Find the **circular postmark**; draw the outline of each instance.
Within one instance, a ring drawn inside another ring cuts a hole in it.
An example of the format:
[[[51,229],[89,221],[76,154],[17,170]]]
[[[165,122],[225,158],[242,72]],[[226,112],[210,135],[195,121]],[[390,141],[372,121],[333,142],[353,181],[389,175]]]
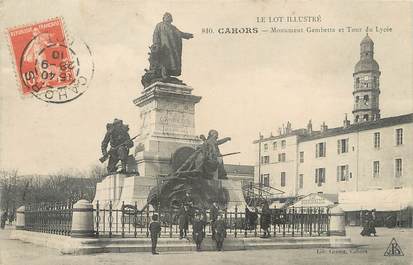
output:
[[[94,71],[94,65],[90,48],[86,43],[79,41],[72,41],[66,45],[66,41],[56,41],[50,42],[48,38],[42,34],[38,34],[30,41],[24,49],[20,62],[20,72],[22,83],[31,94],[39,99],[49,103],[64,103],[72,101],[78,98],[85,93],[93,77]]]

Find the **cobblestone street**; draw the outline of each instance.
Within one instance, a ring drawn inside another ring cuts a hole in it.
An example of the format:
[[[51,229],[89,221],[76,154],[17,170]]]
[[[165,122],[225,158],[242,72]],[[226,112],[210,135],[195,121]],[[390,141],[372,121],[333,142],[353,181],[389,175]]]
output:
[[[56,250],[8,239],[10,229],[0,230],[0,265],[11,265],[44,265],[69,265],[80,264],[84,265],[101,264],[113,265],[126,264],[213,264],[239,264],[243,265],[278,264],[317,264],[321,265],[326,264],[343,265],[356,264],[381,264],[385,265],[398,264],[413,264],[412,256],[413,246],[413,229],[395,229],[377,228],[378,237],[360,237],[360,227],[347,228],[347,234],[352,237],[352,242],[363,246],[351,249],[342,248],[334,249],[287,249],[219,252],[190,252],[162,253],[158,256],[154,256],[149,253],[127,253],[123,254],[113,253],[80,256],[62,255]],[[395,237],[404,253],[404,256],[385,257],[384,253],[393,237]]]

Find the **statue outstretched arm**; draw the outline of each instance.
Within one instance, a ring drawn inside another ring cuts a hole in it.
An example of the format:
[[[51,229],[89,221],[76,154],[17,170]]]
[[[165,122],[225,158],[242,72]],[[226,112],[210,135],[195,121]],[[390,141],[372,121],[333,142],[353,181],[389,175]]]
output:
[[[190,39],[194,37],[195,36],[191,33],[187,33],[179,31],[181,36],[181,38],[186,39]]]
[[[230,137],[227,137],[217,140],[217,145],[220,145],[226,142],[231,140],[231,138]]]

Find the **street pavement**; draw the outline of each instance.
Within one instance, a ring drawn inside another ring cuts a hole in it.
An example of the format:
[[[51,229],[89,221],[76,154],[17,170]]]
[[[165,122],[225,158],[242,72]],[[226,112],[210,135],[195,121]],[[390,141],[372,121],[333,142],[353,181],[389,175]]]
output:
[[[60,254],[57,250],[9,239],[10,227],[5,230],[0,230],[0,265],[90,265],[101,264],[105,265],[142,264],[146,265],[157,264],[166,265],[170,264],[177,265],[183,264],[193,265],[210,264],[217,265],[222,264],[259,265],[263,264],[278,265],[288,264],[347,265],[381,264],[385,265],[402,264],[413,265],[413,229],[397,229],[377,228],[377,237],[360,237],[360,227],[347,227],[347,234],[352,238],[352,242],[361,246],[357,248],[313,249],[283,249],[213,252],[169,252],[154,256],[149,253],[109,253],[79,256],[65,255]],[[393,236],[403,251],[404,256],[383,256]]]

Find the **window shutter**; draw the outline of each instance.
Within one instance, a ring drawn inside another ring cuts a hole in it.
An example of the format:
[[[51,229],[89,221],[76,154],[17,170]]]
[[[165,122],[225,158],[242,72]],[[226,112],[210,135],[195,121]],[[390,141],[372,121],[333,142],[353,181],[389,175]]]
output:
[[[345,177],[346,181],[349,181],[348,170],[348,165],[346,165],[345,168]]]
[[[315,169],[315,183],[318,183],[318,171],[319,170]]]
[[[319,157],[319,144],[316,144],[316,149],[315,147],[316,151],[316,158]]]
[[[323,152],[325,158],[326,156],[326,142],[324,142],[323,147]]]
[[[337,140],[337,153],[340,154],[341,152],[341,140]]]
[[[345,152],[348,152],[349,142],[349,138],[347,138],[345,142],[346,144],[345,148]]]

